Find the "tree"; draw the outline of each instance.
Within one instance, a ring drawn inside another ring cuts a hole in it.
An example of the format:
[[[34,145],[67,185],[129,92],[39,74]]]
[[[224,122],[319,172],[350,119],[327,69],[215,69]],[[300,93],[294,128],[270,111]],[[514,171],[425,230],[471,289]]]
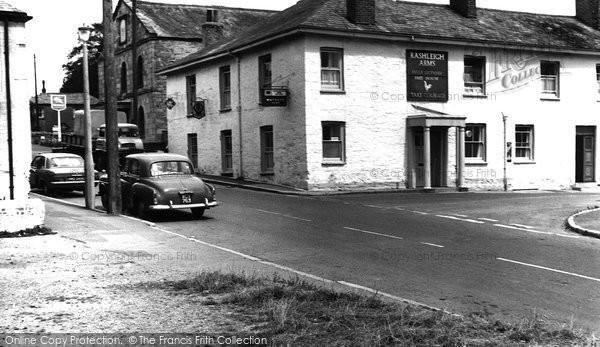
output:
[[[82,45],[78,43],[67,56],[68,62],[62,66],[65,74],[60,92],[65,93],[78,93],[83,92],[83,58]],[[97,97],[99,96],[98,65],[98,61],[103,51],[103,27],[101,23],[96,23],[92,25],[92,30],[88,44],[89,83],[90,91],[90,95]]]

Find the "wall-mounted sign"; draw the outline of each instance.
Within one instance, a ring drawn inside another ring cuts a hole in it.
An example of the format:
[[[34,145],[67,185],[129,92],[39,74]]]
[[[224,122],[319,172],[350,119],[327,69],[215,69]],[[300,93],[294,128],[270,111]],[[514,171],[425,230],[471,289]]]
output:
[[[262,89],[261,100],[261,105],[267,107],[283,107],[287,106],[287,102],[289,94],[287,87],[277,87],[273,86],[271,87]]]
[[[166,107],[170,110],[174,108],[176,106],[176,102],[172,99],[174,98],[168,98],[165,102]]]
[[[193,110],[192,116],[198,119],[202,119],[206,116],[205,107],[205,100],[197,100],[193,102],[192,112]]]
[[[412,101],[423,101],[444,102],[448,102],[448,52],[417,50],[407,50],[406,56],[407,64],[407,100]]]

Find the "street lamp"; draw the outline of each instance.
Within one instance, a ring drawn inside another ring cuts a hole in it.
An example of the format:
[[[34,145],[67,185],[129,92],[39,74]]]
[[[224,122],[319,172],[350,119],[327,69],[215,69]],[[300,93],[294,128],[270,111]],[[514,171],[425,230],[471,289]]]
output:
[[[78,35],[83,47],[83,78],[84,98],[85,130],[84,128],[85,152],[85,198],[86,208],[91,209],[95,209],[94,176],[94,165],[92,153],[92,136],[91,115],[90,106],[89,83],[89,75],[88,58],[87,43],[89,40],[92,29],[84,25],[78,29]]]

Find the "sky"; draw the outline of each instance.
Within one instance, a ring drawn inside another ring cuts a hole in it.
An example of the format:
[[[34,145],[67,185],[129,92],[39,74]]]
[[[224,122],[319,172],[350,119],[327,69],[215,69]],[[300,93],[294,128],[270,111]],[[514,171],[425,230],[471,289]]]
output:
[[[31,54],[31,85],[32,90],[31,95],[35,94],[33,79],[33,57],[35,53],[37,64],[38,93],[42,88],[42,80],[46,81],[47,92],[58,92],[61,86],[64,74],[61,66],[67,62],[67,55],[77,43],[77,28],[84,24],[100,23],[102,19],[102,0],[5,0],[34,18],[26,24],[27,30],[28,47]],[[565,15],[575,15],[574,0],[477,0],[478,7],[482,7],[529,12]],[[151,0],[155,2],[245,7],[278,10],[282,10],[295,4],[297,0],[163,0],[159,1]],[[450,0],[413,0],[413,1],[444,4],[448,4]],[[112,0],[115,7],[119,0]]]

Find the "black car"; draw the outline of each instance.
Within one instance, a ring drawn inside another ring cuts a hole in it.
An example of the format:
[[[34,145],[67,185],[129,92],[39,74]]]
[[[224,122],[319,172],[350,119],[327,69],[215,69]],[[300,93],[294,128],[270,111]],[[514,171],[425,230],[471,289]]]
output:
[[[144,153],[140,154],[133,154],[126,157],[120,176],[123,207],[132,213],[142,218],[146,217],[148,212],[152,211],[190,209],[194,216],[201,217],[207,209],[214,207],[219,204],[215,199],[215,191],[214,187],[202,181],[202,179],[194,174],[193,166],[189,159],[181,155],[164,153]],[[100,192],[102,204],[107,209],[108,203],[108,179],[106,175],[100,177]]]
[[[53,191],[68,191],[77,190],[82,191],[85,189],[84,166],[84,159],[78,155],[67,153],[41,153],[35,156],[31,164],[29,180],[31,189],[41,188],[43,193],[47,194]]]

